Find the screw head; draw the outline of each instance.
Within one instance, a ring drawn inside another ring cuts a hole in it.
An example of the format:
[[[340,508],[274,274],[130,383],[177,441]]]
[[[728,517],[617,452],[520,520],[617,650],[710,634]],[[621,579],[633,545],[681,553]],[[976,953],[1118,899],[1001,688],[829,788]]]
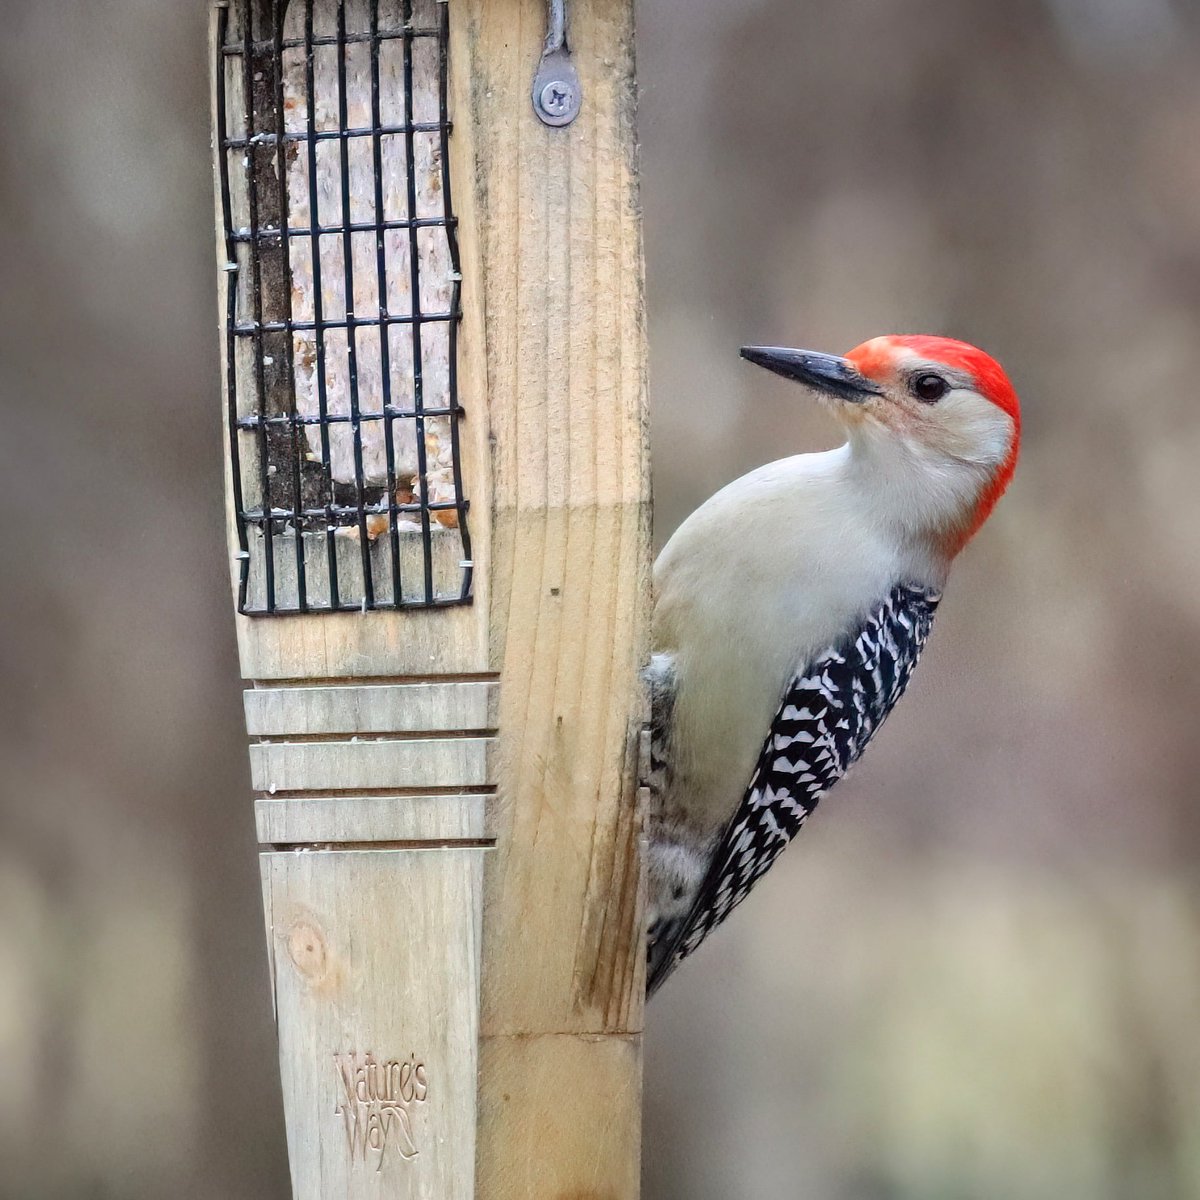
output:
[[[539,106],[546,115],[555,118],[564,118],[571,114],[575,107],[575,90],[569,82],[561,79],[554,79],[545,84],[539,94]]]
[[[531,94],[532,106],[539,120],[549,127],[562,127],[572,124],[582,109],[583,94],[576,69],[564,47],[544,55],[535,74]]]

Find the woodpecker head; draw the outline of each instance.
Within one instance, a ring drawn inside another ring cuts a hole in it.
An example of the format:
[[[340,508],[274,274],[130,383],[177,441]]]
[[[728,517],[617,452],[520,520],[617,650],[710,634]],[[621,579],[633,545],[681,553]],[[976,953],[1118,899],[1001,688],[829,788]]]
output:
[[[905,524],[932,534],[952,557],[984,523],[1013,476],[1019,450],[1020,418],[1019,400],[1003,368],[988,354],[965,342],[929,335],[892,335],[873,338],[842,356],[774,347],[745,347],[741,353],[747,360],[814,389],[848,431],[852,446],[865,458]]]

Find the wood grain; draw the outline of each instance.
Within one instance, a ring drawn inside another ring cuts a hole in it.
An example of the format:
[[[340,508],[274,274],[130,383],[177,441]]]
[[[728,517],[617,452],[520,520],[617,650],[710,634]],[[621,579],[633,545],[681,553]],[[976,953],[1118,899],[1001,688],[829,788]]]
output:
[[[528,91],[546,22],[540,0],[456,0],[451,6],[458,155],[471,157],[456,178],[474,178],[473,192],[457,191],[468,277],[484,279],[483,292],[468,292],[469,310],[484,327],[493,456],[490,662],[500,675],[497,847],[486,874],[478,1180],[480,1197],[636,1197],[639,1155],[643,943],[635,731],[643,717],[636,673],[645,653],[649,592],[649,523],[640,218],[637,195],[631,0],[574,0],[569,35],[585,93],[583,114],[568,129],[547,130],[532,115]]]
[[[480,1137],[504,1152],[481,1145],[476,1194],[481,1198],[528,1197],[543,1200],[628,1200],[638,1195],[641,1110],[641,1047],[638,1035],[583,1036],[570,1034],[512,1038],[497,1036],[485,1038],[481,1045],[481,1078],[504,1080],[504,1087],[483,1090],[480,1097]],[[574,1078],[574,1088],[562,1088],[564,1073]],[[544,1099],[552,1094],[558,1102],[548,1107]]]
[[[390,684],[248,689],[244,696],[247,732],[253,737],[443,731],[482,732],[496,727],[498,691],[496,683],[456,681],[415,684]]]
[[[480,787],[489,785],[488,757],[495,740],[489,737],[457,738],[263,743],[250,745],[252,787],[263,793],[383,788]]]
[[[306,845],[336,843],[490,841],[488,806],[491,798],[483,794],[462,795],[343,796],[261,797],[254,802],[258,841],[268,845]]]
[[[408,1200],[470,1200],[475,1152],[479,943],[478,915],[484,849],[267,853],[261,859],[294,1200],[404,1196]]]
[[[644,937],[639,856],[643,799],[636,788],[637,732],[645,720],[637,673],[646,653],[649,603],[649,489],[640,217],[637,190],[632,0],[571,0],[569,36],[585,94],[583,114],[570,128],[549,131],[534,118],[528,92],[545,31],[545,0],[451,0],[452,164],[464,281],[459,367],[465,489],[471,499],[476,604],[427,612],[377,612],[236,620],[251,746],[257,829],[265,850],[262,869],[295,1197],[383,1196],[494,1200],[624,1200],[638,1195]],[[420,1060],[429,1088],[385,1134],[378,1080]],[[383,1151],[355,1134],[354,1116],[374,1126]],[[232,273],[221,271],[222,314]],[[230,506],[230,555],[238,545]],[[361,548],[338,544],[339,559]]]

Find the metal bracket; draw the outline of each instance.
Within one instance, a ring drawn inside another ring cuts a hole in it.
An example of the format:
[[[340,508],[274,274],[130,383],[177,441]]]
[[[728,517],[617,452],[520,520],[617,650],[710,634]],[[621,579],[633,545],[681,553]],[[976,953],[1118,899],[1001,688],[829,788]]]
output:
[[[533,107],[539,119],[549,127],[562,127],[571,124],[581,111],[582,95],[578,74],[571,58],[566,35],[565,0],[549,0],[548,26],[543,53],[534,77],[532,92]]]

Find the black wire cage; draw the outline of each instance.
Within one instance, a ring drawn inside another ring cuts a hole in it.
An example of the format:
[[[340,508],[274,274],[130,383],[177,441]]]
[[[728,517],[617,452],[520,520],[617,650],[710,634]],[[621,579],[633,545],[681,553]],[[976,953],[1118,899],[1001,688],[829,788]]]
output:
[[[470,602],[473,571],[460,450],[457,360],[461,273],[450,180],[446,0],[235,0],[218,11],[217,129],[228,286],[226,333],[229,452],[238,546],[238,610],[253,615],[430,607]]]

